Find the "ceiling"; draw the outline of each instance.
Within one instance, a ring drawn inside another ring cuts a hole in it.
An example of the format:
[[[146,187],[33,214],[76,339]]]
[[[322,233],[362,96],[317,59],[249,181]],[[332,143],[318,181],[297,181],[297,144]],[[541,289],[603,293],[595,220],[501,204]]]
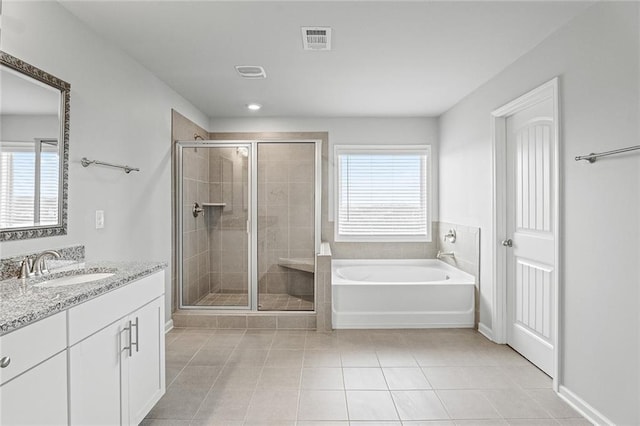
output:
[[[282,116],[318,117],[408,117],[440,115],[592,4],[580,1],[556,2],[533,2],[475,1],[471,2],[403,1],[160,1],[91,1],[61,0],[63,6],[103,37],[112,41],[210,117]],[[300,30],[301,26],[330,26],[333,30],[332,51],[303,51]],[[234,69],[234,65],[262,65],[266,70],[267,80],[243,80]],[[263,104],[259,113],[249,113],[244,106],[251,102]]]

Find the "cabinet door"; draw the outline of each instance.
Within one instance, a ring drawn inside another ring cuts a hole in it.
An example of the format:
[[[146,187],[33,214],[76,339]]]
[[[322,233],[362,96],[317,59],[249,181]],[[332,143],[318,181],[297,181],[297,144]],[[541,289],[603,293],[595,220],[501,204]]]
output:
[[[0,425],[68,425],[67,406],[67,352],[63,351],[57,355],[10,381],[0,387]]]
[[[122,357],[127,356],[124,350],[129,338],[128,330],[126,330],[124,321],[120,320],[83,340],[69,349],[70,403],[70,424],[75,425],[120,425],[122,417],[121,406],[122,391],[121,387],[122,379],[127,374],[126,363],[122,363]]]
[[[163,394],[165,390],[164,329],[164,297],[160,297],[134,312],[129,318],[133,325],[132,339],[134,348],[130,357],[128,357],[129,385],[129,424],[136,425],[140,423]]]

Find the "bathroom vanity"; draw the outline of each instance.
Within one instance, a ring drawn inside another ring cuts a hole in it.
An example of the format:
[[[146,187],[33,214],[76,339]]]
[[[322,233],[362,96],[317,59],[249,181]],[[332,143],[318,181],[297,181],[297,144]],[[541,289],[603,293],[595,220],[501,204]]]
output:
[[[137,426],[165,392],[164,329],[164,263],[116,263],[82,264],[64,271],[26,280],[14,279],[0,281],[0,424],[15,425],[34,424],[61,425],[118,424]],[[87,277],[92,281],[78,283]]]
[[[164,329],[164,263],[132,262],[84,264],[84,246],[76,246],[0,260],[0,425],[138,425],[165,392]],[[19,179],[0,177],[0,184],[5,192],[0,209],[0,238],[1,242],[65,235],[67,230],[70,106],[70,84],[5,52],[0,51],[0,76],[3,82],[2,150],[6,161]],[[20,117],[15,111],[46,111],[34,117]],[[20,159],[17,153],[33,158],[33,163]],[[57,267],[50,274],[47,270],[52,264]]]

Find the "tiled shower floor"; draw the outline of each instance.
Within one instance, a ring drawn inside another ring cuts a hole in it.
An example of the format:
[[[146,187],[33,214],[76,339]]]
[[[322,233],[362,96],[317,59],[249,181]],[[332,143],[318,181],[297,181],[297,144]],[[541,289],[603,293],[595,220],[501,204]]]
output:
[[[280,311],[293,310],[298,311],[313,310],[313,296],[305,297],[292,296],[287,294],[259,294],[259,310],[276,310]],[[202,306],[247,306],[247,294],[210,293],[198,301],[195,305]]]
[[[589,425],[587,421],[560,399],[551,389],[551,379],[507,346],[493,344],[473,330],[343,330],[326,333],[304,331],[173,329],[166,337],[166,394],[151,411],[143,426],[201,426],[208,425],[249,426],[309,426],[313,425],[336,426],[383,426],[527,425]]]
[[[225,293],[210,293],[205,296],[195,303],[195,305],[202,306],[246,306],[248,298],[247,294]]]

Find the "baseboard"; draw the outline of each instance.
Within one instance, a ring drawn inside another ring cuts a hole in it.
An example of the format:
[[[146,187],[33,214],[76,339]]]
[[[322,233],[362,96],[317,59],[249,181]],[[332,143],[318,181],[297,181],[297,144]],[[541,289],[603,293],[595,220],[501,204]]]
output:
[[[490,340],[494,342],[492,329],[482,323],[478,323],[478,332],[485,336],[485,337]]]
[[[165,333],[169,332],[170,331],[174,328],[173,321],[173,319],[169,319],[165,324]]]
[[[614,425],[614,423],[597,410],[590,405],[564,386],[560,385],[558,396],[569,404],[573,408],[586,418],[587,420],[596,425]]]

